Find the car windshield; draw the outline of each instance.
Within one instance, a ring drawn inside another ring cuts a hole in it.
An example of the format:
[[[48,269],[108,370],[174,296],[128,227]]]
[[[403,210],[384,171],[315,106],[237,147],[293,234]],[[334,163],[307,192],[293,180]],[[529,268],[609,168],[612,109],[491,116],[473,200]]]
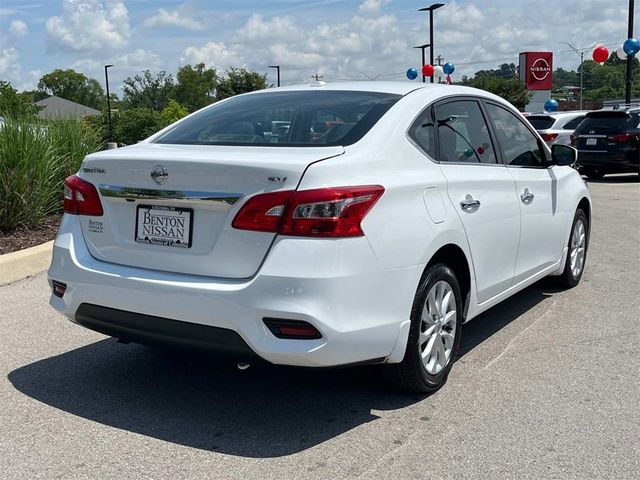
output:
[[[579,126],[576,131],[578,133],[588,133],[593,131],[595,133],[619,133],[637,129],[640,121],[640,114],[634,113],[628,114],[612,112],[610,113],[593,115],[588,115]]]
[[[394,94],[354,91],[290,91],[286,92],[268,92],[239,96],[205,109],[186,119],[156,139],[154,143],[171,144],[274,146],[313,146],[350,145],[362,138],[371,128],[402,96]]]

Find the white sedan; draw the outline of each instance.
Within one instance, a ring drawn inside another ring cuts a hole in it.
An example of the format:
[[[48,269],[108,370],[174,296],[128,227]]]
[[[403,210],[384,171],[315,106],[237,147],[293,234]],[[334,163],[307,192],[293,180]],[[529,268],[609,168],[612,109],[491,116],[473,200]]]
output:
[[[563,286],[574,287],[583,275],[590,232],[591,200],[584,182],[572,167],[577,155],[573,148],[556,144],[551,151],[516,109],[496,95],[466,87],[410,83],[360,82],[299,86],[265,90],[231,98],[198,111],[137,145],[88,155],[77,174],[65,180],[64,213],[48,274],[52,290],[51,305],[75,323],[126,341],[173,345],[233,354],[247,360],[255,355],[271,363],[315,367],[381,362],[399,385],[411,391],[430,392],[443,385],[456,357],[463,323],[545,276],[554,275]]]

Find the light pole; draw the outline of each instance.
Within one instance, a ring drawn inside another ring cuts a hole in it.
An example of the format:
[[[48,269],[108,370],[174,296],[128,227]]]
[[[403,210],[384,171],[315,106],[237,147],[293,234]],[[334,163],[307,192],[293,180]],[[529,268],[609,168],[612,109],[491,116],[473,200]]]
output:
[[[434,61],[434,51],[433,28],[433,11],[445,5],[441,3],[435,3],[427,7],[418,10],[421,11],[429,11],[429,19],[430,23],[429,30],[430,59],[430,64],[433,65]],[[431,83],[434,83],[434,74],[431,77]]]
[[[114,66],[110,64],[104,66],[105,75],[106,93],[107,98],[108,120],[109,142],[113,142],[112,122],[111,113],[110,95],[109,86],[108,72],[108,68]]]
[[[632,65],[633,55],[627,55],[626,64],[626,83],[625,100],[627,105],[630,105],[631,101],[632,75]],[[633,38],[634,8],[634,0],[629,0],[628,27],[628,38]]]
[[[567,42],[559,42],[566,45],[570,47],[574,52],[580,56],[580,100],[579,107],[581,111],[583,108],[583,83],[584,73],[583,68],[584,54],[588,51],[592,49],[597,43],[587,48],[579,49]]]
[[[278,65],[270,65],[269,68],[273,68],[277,69],[277,86],[280,87],[280,66]]]
[[[421,67],[420,69],[422,73],[422,66],[424,66],[426,61],[425,54],[425,49],[431,45],[429,44],[424,44],[415,47],[413,48],[420,49],[421,49]],[[424,74],[422,74],[422,82],[425,83],[425,78],[426,78]]]

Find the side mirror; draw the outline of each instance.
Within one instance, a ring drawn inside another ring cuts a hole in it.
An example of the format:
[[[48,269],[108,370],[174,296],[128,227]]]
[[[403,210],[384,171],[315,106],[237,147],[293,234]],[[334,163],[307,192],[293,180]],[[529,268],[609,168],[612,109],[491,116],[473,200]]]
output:
[[[578,155],[578,150],[570,146],[561,144],[556,144],[551,147],[552,156],[552,160],[553,164],[560,166],[570,166],[576,163]]]

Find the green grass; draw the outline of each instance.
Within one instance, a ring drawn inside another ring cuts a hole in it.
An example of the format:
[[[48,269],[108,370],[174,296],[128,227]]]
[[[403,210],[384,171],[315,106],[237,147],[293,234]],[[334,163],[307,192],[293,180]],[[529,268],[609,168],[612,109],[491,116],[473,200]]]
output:
[[[63,180],[67,176],[76,172],[85,156],[100,149],[101,145],[97,135],[82,121],[65,120],[46,122],[38,122],[31,119],[7,119],[5,124],[0,129],[0,232],[7,232],[19,226],[34,227],[41,223],[46,217],[62,210]]]

